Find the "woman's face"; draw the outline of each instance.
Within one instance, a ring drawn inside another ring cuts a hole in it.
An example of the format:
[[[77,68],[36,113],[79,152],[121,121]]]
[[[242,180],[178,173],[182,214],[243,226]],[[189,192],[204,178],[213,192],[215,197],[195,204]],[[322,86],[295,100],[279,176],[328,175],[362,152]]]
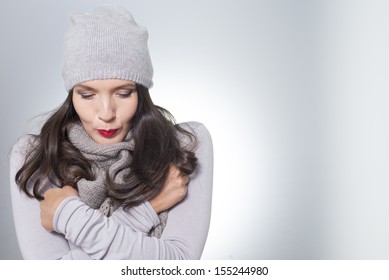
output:
[[[97,80],[85,82],[76,85],[73,90],[72,102],[85,130],[97,143],[104,144],[111,144],[121,142],[125,137],[132,126],[132,120],[136,112],[138,104],[138,97],[135,83],[131,81],[112,79],[106,80]]]

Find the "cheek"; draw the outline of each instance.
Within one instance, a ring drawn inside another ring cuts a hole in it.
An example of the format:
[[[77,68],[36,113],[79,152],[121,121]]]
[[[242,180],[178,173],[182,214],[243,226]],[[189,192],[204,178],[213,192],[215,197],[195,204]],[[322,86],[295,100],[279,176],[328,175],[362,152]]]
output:
[[[137,110],[138,104],[138,100],[137,98],[135,98],[129,102],[125,104],[122,105],[120,109],[121,113],[121,118],[123,123],[131,123],[134,117]]]
[[[91,106],[88,106],[82,102],[78,101],[73,99],[73,105],[76,112],[82,122],[85,123],[91,122],[93,119],[93,115],[94,115],[91,109],[92,109]]]
[[[130,108],[128,111],[127,109],[124,115],[124,121],[130,123],[131,123],[133,119],[136,112],[136,108],[134,109],[135,108]]]

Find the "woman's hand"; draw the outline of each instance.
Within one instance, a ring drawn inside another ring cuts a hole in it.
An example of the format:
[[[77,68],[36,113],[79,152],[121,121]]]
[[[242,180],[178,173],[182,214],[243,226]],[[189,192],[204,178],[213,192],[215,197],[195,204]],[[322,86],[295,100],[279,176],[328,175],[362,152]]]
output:
[[[175,165],[171,165],[167,179],[164,185],[159,194],[152,198],[149,202],[156,212],[156,213],[160,213],[170,208],[175,205],[179,202],[186,196],[187,190],[187,185],[189,181],[189,177],[181,175],[179,170]]]
[[[77,196],[78,192],[73,187],[67,186],[62,187],[64,188],[52,188],[46,191],[43,196],[44,200],[41,201],[40,206],[40,210],[41,224],[44,228],[50,232],[54,230],[53,225],[53,220],[55,212],[60,203],[66,198],[70,196]]]

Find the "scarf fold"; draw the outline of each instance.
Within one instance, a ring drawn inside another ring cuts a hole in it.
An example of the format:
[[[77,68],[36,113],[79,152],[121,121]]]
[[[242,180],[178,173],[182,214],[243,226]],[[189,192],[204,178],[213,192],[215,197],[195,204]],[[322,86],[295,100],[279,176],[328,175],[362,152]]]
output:
[[[134,142],[131,129],[122,142],[111,144],[100,144],[95,142],[88,134],[80,123],[70,124],[67,130],[70,142],[78,149],[86,159],[92,162],[92,172],[94,176],[94,180],[80,179],[77,184],[79,195],[82,201],[90,207],[95,209],[99,209],[104,215],[109,216],[120,206],[115,200],[107,196],[107,190],[106,181],[107,175],[114,182],[119,184],[124,183],[124,176],[131,171],[129,166],[132,160],[131,150],[134,151]],[[152,229],[149,235],[160,238],[167,221],[167,211],[159,214],[160,224],[156,227]]]

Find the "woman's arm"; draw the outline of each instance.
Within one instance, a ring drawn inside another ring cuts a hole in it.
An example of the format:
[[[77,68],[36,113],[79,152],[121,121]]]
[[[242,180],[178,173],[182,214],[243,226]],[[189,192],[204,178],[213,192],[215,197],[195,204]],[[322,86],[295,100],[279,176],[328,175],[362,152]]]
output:
[[[24,136],[14,146],[11,153],[10,162],[10,183],[13,212],[15,226],[19,245],[23,258],[28,259],[90,259],[89,255],[76,246],[66,240],[62,234],[47,232],[41,225],[39,201],[28,197],[25,193],[21,191],[15,180],[15,175],[24,163],[27,151],[33,147],[32,136]],[[146,233],[159,222],[158,217],[148,202],[147,202],[125,212],[125,221],[123,218],[123,223],[132,230]],[[47,189],[51,186],[45,186],[44,189]]]
[[[83,203],[75,196],[69,197],[61,202],[55,213],[53,224],[54,230],[65,235],[66,239],[81,247],[87,254],[96,259],[199,259],[203,250],[208,232],[211,208],[213,161],[212,141],[208,131],[201,123],[191,123],[183,128],[194,131],[198,140],[198,146],[196,152],[199,161],[199,165],[189,184],[187,195],[183,201],[170,209],[167,225],[160,239],[149,237],[145,233],[135,231],[123,225],[123,220],[127,216],[122,208],[118,209],[116,215],[108,219],[97,210],[92,209]]]
[[[22,192],[15,182],[15,175],[24,163],[26,152],[31,146],[32,136],[25,136],[18,141],[13,147],[10,160],[10,179],[11,195],[14,220],[19,246],[24,259],[75,259],[91,259],[88,255],[79,248],[70,248],[67,240],[60,234],[47,232],[40,224],[39,200],[28,198],[24,192]]]

